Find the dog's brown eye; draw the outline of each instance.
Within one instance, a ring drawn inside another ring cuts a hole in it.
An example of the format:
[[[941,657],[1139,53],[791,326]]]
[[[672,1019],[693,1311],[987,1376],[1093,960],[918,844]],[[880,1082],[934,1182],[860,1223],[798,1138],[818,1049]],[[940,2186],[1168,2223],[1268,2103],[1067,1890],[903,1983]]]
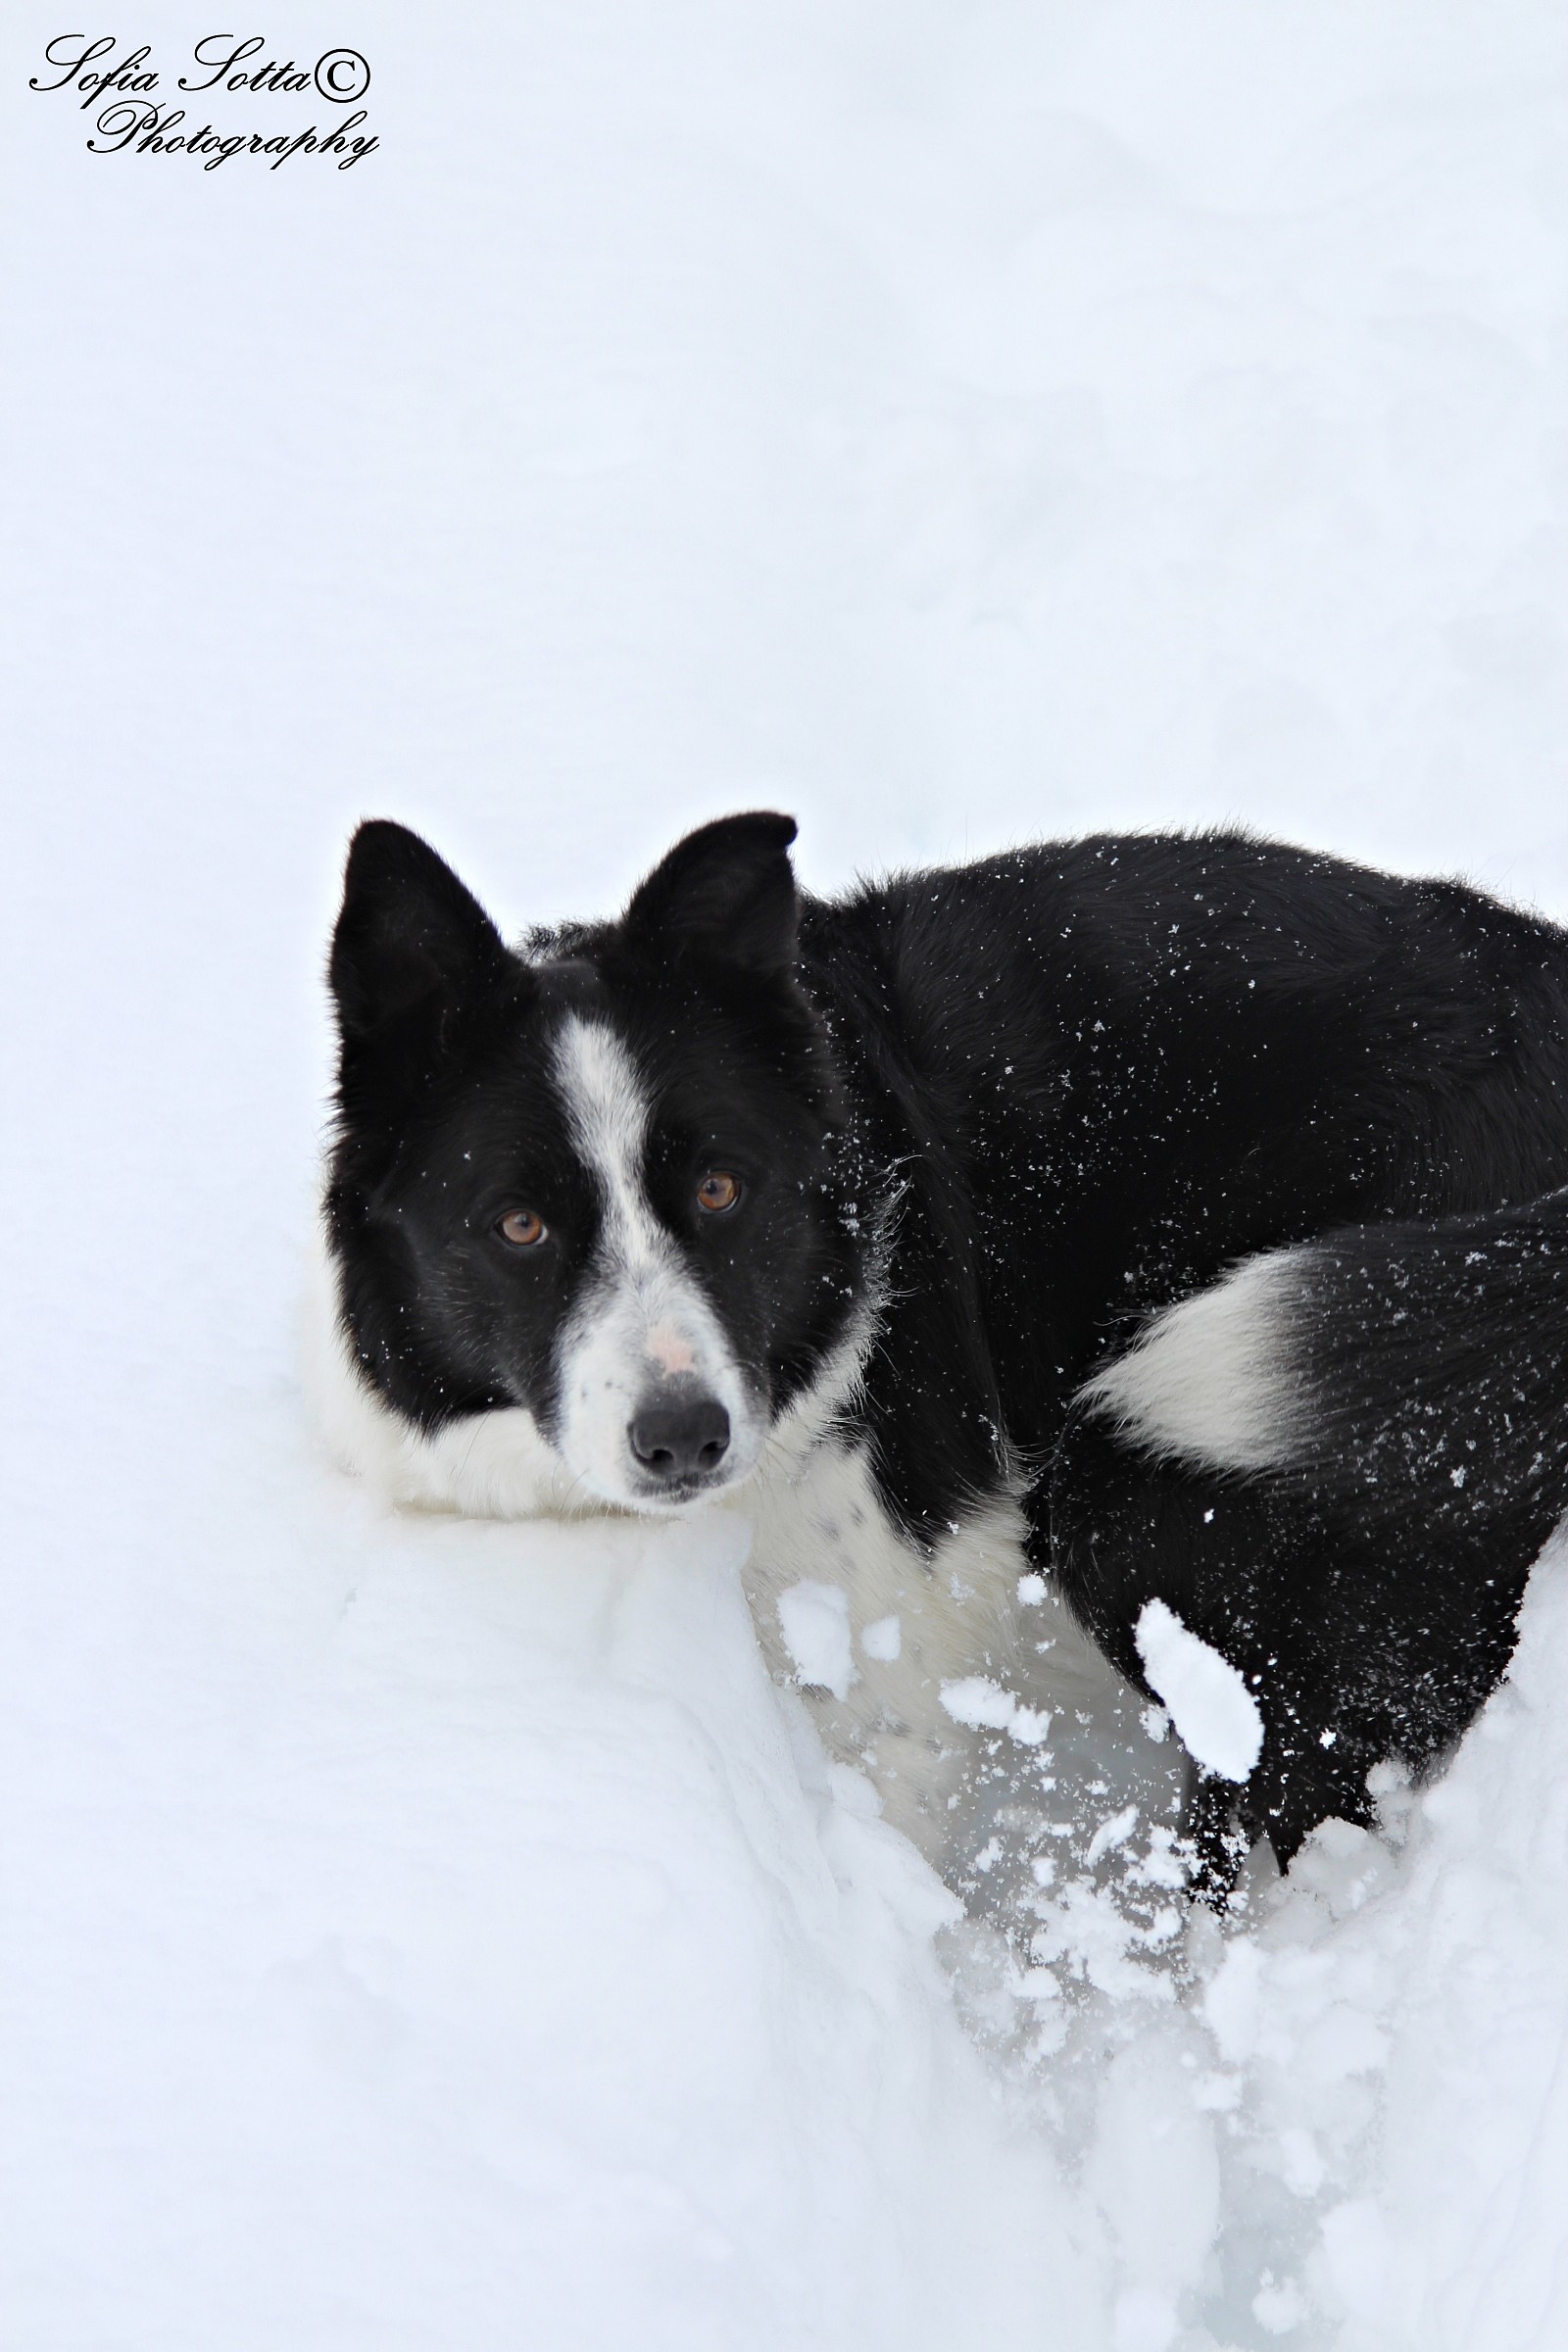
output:
[[[698,1186],[697,1195],[699,1206],[708,1213],[721,1213],[733,1207],[741,1198],[740,1180],[730,1173],[714,1172],[705,1177]]]
[[[546,1238],[547,1229],[536,1213],[526,1209],[517,1209],[507,1213],[499,1221],[497,1229],[503,1238],[513,1247],[526,1249],[536,1246]]]

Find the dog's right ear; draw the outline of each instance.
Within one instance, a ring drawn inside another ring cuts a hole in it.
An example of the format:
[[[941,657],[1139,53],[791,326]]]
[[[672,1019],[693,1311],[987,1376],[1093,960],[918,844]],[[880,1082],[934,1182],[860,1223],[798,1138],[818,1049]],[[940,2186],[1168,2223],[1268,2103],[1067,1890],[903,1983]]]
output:
[[[392,821],[370,820],[361,825],[352,839],[346,866],[343,901],[332,941],[328,972],[345,1049],[368,1039],[391,1023],[418,1015],[436,1021],[503,976],[511,959],[494,924],[455,873],[417,834]]]

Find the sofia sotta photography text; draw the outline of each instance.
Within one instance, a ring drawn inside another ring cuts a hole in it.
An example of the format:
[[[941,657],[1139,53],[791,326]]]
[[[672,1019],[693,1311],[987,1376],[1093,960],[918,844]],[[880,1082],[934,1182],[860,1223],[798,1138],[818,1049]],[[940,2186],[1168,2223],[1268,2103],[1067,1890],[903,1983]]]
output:
[[[296,157],[321,156],[343,172],[377,149],[379,139],[366,130],[368,110],[360,104],[370,83],[370,65],[359,50],[338,45],[303,62],[270,56],[264,35],[207,35],[196,42],[187,67],[170,87],[147,42],[123,51],[115,35],[65,33],[47,42],[43,70],[30,78],[32,90],[68,101],[90,119],[88,153],[194,157],[208,172],[237,155],[261,157],[272,171]],[[299,121],[307,105],[316,111],[314,121]],[[252,118],[244,128],[235,124],[242,110]]]

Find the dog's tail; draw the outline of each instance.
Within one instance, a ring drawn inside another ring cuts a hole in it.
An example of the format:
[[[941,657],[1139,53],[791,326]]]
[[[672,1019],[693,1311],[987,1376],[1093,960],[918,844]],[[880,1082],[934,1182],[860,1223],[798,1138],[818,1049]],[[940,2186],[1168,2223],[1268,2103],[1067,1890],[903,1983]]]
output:
[[[1530,1203],[1478,1214],[1348,1229],[1240,1262],[1214,1287],[1155,1315],[1130,1349],[1083,1390],[1081,1401],[1144,1450],[1219,1472],[1274,1475],[1310,1494],[1328,1510],[1350,1505],[1368,1530],[1402,1520],[1445,1521],[1474,1540],[1494,1524],[1530,1517],[1544,1534],[1568,1505],[1568,1190]]]

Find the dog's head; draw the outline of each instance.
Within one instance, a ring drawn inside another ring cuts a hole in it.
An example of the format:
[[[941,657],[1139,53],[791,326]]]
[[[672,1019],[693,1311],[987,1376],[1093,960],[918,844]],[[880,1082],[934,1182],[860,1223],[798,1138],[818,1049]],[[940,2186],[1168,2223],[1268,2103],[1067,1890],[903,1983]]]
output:
[[[796,976],[798,899],[788,855],[794,821],[760,812],[717,821],[685,838],[636,891],[618,922],[540,936],[514,954],[457,876],[417,835],[387,821],[364,824],[352,843],[329,966],[342,1051],[326,1218],[346,1343],[361,1379],[392,1413],[428,1438],[485,1414],[522,1412],[573,1488],[599,1500],[654,1511],[674,1509],[739,1482],[757,1463],[772,1427],[846,1334],[860,1284],[836,1073],[824,1028]]]

